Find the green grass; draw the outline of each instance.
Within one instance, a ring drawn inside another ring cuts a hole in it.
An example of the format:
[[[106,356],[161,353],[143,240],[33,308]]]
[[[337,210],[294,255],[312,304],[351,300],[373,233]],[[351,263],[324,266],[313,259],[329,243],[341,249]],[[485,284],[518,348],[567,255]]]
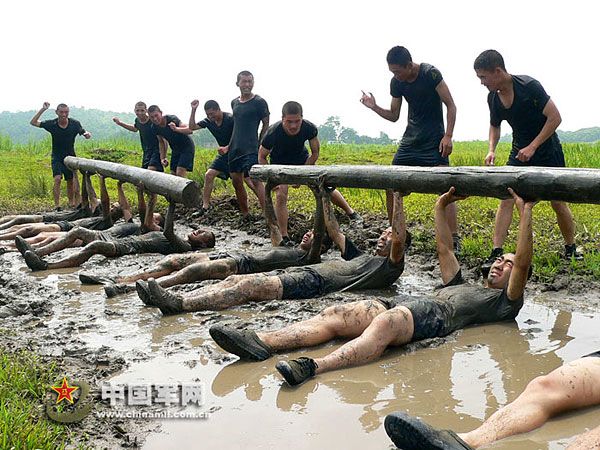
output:
[[[11,146],[0,137],[0,213],[40,211],[51,207],[50,139],[23,146]],[[585,261],[578,263],[568,264],[561,261],[558,254],[563,251],[563,244],[554,213],[547,201],[536,207],[534,214],[535,276],[544,281],[551,280],[558,272],[565,271],[597,277],[600,273],[600,259],[596,251],[600,235],[600,206],[571,204],[577,227],[577,243],[585,250]],[[463,260],[469,265],[474,265],[490,251],[495,213],[499,200],[473,197],[459,203],[459,225],[463,243]],[[339,164],[364,164],[387,165],[391,163],[395,150],[395,146],[326,144],[321,147],[320,165]],[[436,197],[432,195],[412,194],[405,200],[407,219],[415,237],[416,251],[434,253],[432,210]],[[77,155],[84,157],[99,157],[137,166],[140,162],[139,142],[131,138],[103,142],[77,141]],[[379,190],[347,189],[341,188],[342,192],[351,205],[361,213],[385,214],[385,194]],[[600,143],[590,144],[563,144],[568,167],[583,167],[600,168]],[[487,141],[456,142],[451,159],[452,165],[481,165],[487,153]],[[314,200],[306,186],[299,189],[290,189],[289,211],[308,213],[314,211]],[[197,149],[194,170],[190,177],[202,185],[204,173],[216,154],[215,149]],[[230,184],[216,178],[214,196],[235,195]],[[510,144],[500,143],[495,160],[504,165],[510,150]],[[504,249],[513,251],[515,243],[517,217],[516,214]],[[109,179],[108,186],[112,198],[116,198],[115,182]],[[133,187],[128,186],[125,191],[132,202],[136,199]],[[98,148],[111,150],[99,152]]]
[[[24,351],[10,352],[0,348],[0,426],[0,448],[7,449],[64,449],[68,441],[68,430],[65,426],[54,423],[45,418],[42,403],[45,396],[54,382],[57,374],[54,365],[43,364],[35,355]]]

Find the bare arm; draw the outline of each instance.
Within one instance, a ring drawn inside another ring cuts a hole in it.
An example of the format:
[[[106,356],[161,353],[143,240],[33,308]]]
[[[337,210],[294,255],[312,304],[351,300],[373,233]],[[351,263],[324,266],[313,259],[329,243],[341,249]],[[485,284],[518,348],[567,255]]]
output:
[[[48,102],[44,102],[42,107],[33,117],[30,121],[31,126],[40,127],[41,122],[39,120],[42,114],[48,109],[50,104]]]
[[[269,230],[270,236],[271,241],[273,246],[277,246],[281,244],[282,238],[281,233],[278,225],[272,199],[272,191],[275,186],[271,183],[267,182],[265,189],[265,211],[264,211],[266,223]]]
[[[314,165],[318,159],[319,158],[320,150],[320,142],[318,138],[319,137],[314,137],[313,139],[309,140],[309,145],[311,152],[311,154],[307,160],[306,159],[305,165]]]
[[[322,199],[324,215],[325,225],[328,233],[333,242],[337,245],[343,255],[345,251],[345,235],[341,231],[334,213],[334,210],[331,203],[330,193],[326,189],[322,189],[323,193]]]
[[[123,214],[123,218],[127,223],[133,216],[130,205],[124,193],[123,188],[123,182],[119,180],[117,183],[118,202],[121,207]]]
[[[129,131],[138,133],[138,129],[133,125],[128,124],[123,122],[117,117],[113,117],[113,122],[119,126]]]
[[[161,162],[165,167],[168,163],[167,156],[167,150],[168,144],[166,140],[161,136],[156,135],[159,143],[159,152],[161,160]]]
[[[259,143],[261,143],[267,130],[268,130],[270,117],[271,116],[267,115],[261,120],[262,124],[261,130],[259,136]]]
[[[104,176],[99,174],[99,179],[101,199],[101,204],[103,209],[102,213],[104,218],[107,218],[110,214],[110,200],[108,192],[106,187],[105,180]]]
[[[82,175],[81,199],[81,207],[84,209],[89,209],[90,207],[88,188],[90,182],[90,176],[89,172],[81,171]]]
[[[189,121],[189,129],[193,131],[196,130],[200,129],[201,127],[197,125],[196,118],[196,112],[199,105],[199,101],[194,99],[191,103],[191,111]]]
[[[449,283],[460,270],[460,265],[454,253],[452,234],[446,218],[446,207],[455,201],[466,197],[459,197],[454,194],[455,188],[451,187],[448,192],[440,196],[436,202],[434,215],[435,223],[435,230],[437,250],[443,284]]]
[[[376,101],[372,93],[367,94],[362,90],[362,96],[360,100],[361,103],[378,114],[381,117],[389,121],[394,122],[398,120],[402,103],[402,98],[392,97],[390,109],[385,109],[377,105]]]
[[[441,101],[446,105],[447,112],[446,123],[447,121],[445,134],[440,143],[439,150],[443,157],[450,155],[453,147],[452,143],[452,139],[456,118],[457,109],[447,84],[442,80],[436,87],[436,91],[440,97]]]
[[[174,124],[176,123],[171,122],[168,124],[171,129],[172,130],[178,133],[183,134],[190,135],[194,132],[187,125],[187,124],[182,123],[178,126]]]
[[[529,161],[536,151],[547,139],[551,137],[561,123],[562,119],[558,110],[551,98],[547,103],[542,112],[542,114],[546,117],[546,121],[540,132],[529,145],[521,149],[516,158],[524,162]]]
[[[261,164],[268,164],[267,159],[268,155],[270,154],[270,150],[266,149],[265,147],[261,145],[259,149],[258,156],[258,163]]]
[[[515,201],[520,215],[519,227],[519,231],[513,267],[509,279],[507,293],[508,299],[515,300],[522,298],[527,281],[529,269],[532,261],[533,248],[532,225],[532,212],[535,202],[526,202],[511,189],[509,187],[509,191]]]
[[[501,132],[501,128],[490,125],[489,132],[489,136],[488,147],[489,145],[488,153],[485,159],[485,165],[489,166],[494,165],[495,159],[495,155],[496,149],[500,139]]]
[[[149,196],[149,200],[145,212],[143,227],[148,230],[155,230],[153,216],[157,201],[157,195],[154,194]],[[167,225],[165,222],[165,232]],[[167,218],[168,221],[168,215]],[[172,228],[172,222],[171,225]]]
[[[403,205],[403,197],[401,193],[394,191],[393,196],[392,234],[392,240],[389,260],[395,264],[399,263],[404,258],[404,253],[406,234],[406,223]]]

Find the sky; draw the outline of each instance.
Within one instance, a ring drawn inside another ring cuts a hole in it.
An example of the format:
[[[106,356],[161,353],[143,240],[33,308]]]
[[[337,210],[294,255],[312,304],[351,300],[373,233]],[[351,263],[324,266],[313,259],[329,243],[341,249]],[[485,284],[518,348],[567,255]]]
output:
[[[187,123],[191,100],[217,99],[223,110],[230,110],[230,100],[240,94],[234,79],[240,70],[250,70],[255,75],[255,93],[268,100],[272,123],[280,118],[281,105],[291,99],[303,104],[305,118],[321,125],[332,114],[360,133],[378,137],[380,130],[399,140],[406,125],[407,106],[404,102],[398,123],[387,122],[359,103],[361,90],[372,92],[380,106],[390,107],[390,74],[384,57],[393,45],[405,45],[415,61],[435,64],[448,84],[458,109],[454,140],[488,139],[489,116],[486,101],[487,90],[479,84],[472,67],[474,58],[484,49],[494,48],[503,54],[509,73],[529,75],[539,80],[558,107],[563,119],[560,129],[571,130],[600,125],[595,77],[600,71],[597,25],[600,5],[591,1],[466,1],[381,1],[359,2],[334,0],[316,1],[210,1],[64,0],[56,2],[36,0],[0,2],[3,65],[0,74],[0,111],[23,111],[37,109],[46,101],[106,110],[131,112],[137,100],[159,105],[165,113],[175,114]],[[511,132],[505,122],[501,133]]]

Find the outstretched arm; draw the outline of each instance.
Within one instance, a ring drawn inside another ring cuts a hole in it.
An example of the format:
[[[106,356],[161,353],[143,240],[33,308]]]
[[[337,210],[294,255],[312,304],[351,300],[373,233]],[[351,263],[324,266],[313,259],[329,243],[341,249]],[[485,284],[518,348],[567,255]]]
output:
[[[517,245],[513,267],[509,279],[507,293],[508,298],[512,300],[520,299],[524,292],[532,259],[533,249],[532,226],[532,212],[535,202],[526,202],[511,189],[509,187],[509,191],[515,201],[520,215],[519,230]]]
[[[346,240],[345,236],[341,231],[334,212],[331,202],[331,195],[327,188],[322,189],[322,200],[325,224],[327,232],[332,240],[338,247],[341,253],[345,254],[345,246]]]
[[[400,192],[394,191],[393,196],[392,234],[392,238],[389,260],[395,264],[399,263],[404,258],[404,253],[406,234],[406,224],[403,206],[403,197]]]
[[[392,97],[390,109],[385,109],[377,105],[376,101],[372,93],[370,91],[367,95],[363,90],[362,95],[360,102],[368,108],[372,110],[376,113],[381,117],[389,121],[394,122],[398,120],[402,103],[402,98]]]
[[[119,180],[117,183],[118,201],[123,213],[123,218],[127,223],[133,216],[130,205],[127,198],[124,193],[123,186],[124,182]]]
[[[42,107],[33,117],[30,121],[31,126],[40,127],[41,121],[40,123],[39,119],[44,112],[48,109],[50,105],[49,102],[44,102]]]
[[[138,129],[133,125],[128,124],[123,122],[117,117],[113,117],[113,119],[112,119],[114,123],[129,131],[138,133]]]
[[[266,223],[269,230],[270,236],[271,241],[273,246],[277,246],[281,244],[282,238],[281,233],[277,221],[272,198],[272,191],[275,186],[269,181],[265,184],[265,211],[264,211]]]
[[[455,188],[451,187],[449,191],[439,197],[435,205],[435,229],[437,250],[443,284],[447,284],[453,279],[460,269],[459,263],[454,253],[452,234],[446,218],[446,209],[450,204],[467,197],[455,195]]]
[[[193,133],[193,131],[186,125],[188,124],[181,123],[178,127],[175,123],[171,122],[168,124],[171,129],[172,130],[178,133],[183,134],[189,135]]]

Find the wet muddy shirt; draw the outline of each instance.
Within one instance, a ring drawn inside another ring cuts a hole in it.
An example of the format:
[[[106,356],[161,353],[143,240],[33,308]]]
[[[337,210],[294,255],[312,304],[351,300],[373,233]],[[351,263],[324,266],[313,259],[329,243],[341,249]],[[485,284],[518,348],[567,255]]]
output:
[[[103,217],[92,217],[80,219],[73,222],[73,226],[79,226],[87,229],[94,230],[106,230],[113,227],[113,222],[111,216],[105,218]]]
[[[140,235],[141,225],[136,223],[130,222],[125,222],[113,226],[105,230],[100,232],[101,240],[110,242],[114,242],[120,239],[128,237]]]
[[[89,208],[80,208],[72,211],[52,212],[42,214],[42,222],[47,223],[52,223],[60,221],[73,221],[91,216],[93,214]],[[98,210],[98,208],[95,209]]]
[[[173,152],[194,152],[195,150],[194,144],[189,135],[176,132],[169,127],[169,123],[173,123],[177,126],[180,126],[181,122],[177,116],[173,115],[165,115],[166,123],[165,127],[153,124],[151,126],[155,136],[161,136],[167,140]]]
[[[514,98],[511,106],[507,109],[502,103],[499,95],[496,91],[488,93],[488,102],[490,113],[490,124],[495,127],[500,127],[502,121],[506,120],[512,128],[513,132],[512,148],[510,159],[515,161],[519,150],[529,145],[539,134],[548,119],[543,115],[543,111],[550,98],[540,83],[533,78],[525,75],[512,75]],[[535,161],[539,159],[552,159],[556,153],[562,153],[562,148],[558,137],[555,131],[537,150],[528,165],[536,165]]]
[[[220,126],[206,118],[196,124],[201,128],[207,128],[220,146],[226,146],[230,143],[233,132],[234,126],[234,121],[233,117],[230,113],[224,112],[222,122]]]
[[[292,136],[287,134],[284,129],[281,120],[270,126],[261,144],[264,148],[270,151],[269,157],[272,164],[304,165],[309,154],[305,146],[305,142],[318,136],[318,129],[314,124],[307,120],[303,120],[299,132]]]
[[[296,266],[303,266],[309,263],[309,253],[298,248],[280,247],[275,247],[266,251],[260,251],[253,253],[233,253],[228,255],[237,262],[237,274],[244,274],[266,272]]]
[[[431,159],[432,165],[438,162],[438,151],[440,142],[445,133],[441,100],[436,88],[443,79],[439,70],[430,64],[420,63],[418,77],[412,82],[400,81],[394,78],[391,79],[390,90],[391,96],[395,98],[404,98],[408,104],[408,124],[399,147],[399,152],[407,152],[407,156],[412,155],[416,158],[424,159],[423,166],[427,159]]]
[[[165,255],[176,253],[184,253],[192,250],[191,244],[176,236],[172,241],[167,238],[163,232],[159,231],[153,231],[140,236],[131,236],[115,241],[116,251],[117,255],[149,253],[159,253]]]
[[[347,290],[370,289],[379,289],[391,286],[399,277],[402,273],[404,268],[404,259],[395,265],[388,257],[368,255],[361,252],[350,239],[346,237],[345,251],[342,255],[343,260],[332,260],[299,269],[300,270],[312,270],[323,278],[323,293],[328,293]]]
[[[158,140],[154,131],[152,127],[152,123],[149,119],[144,123],[142,123],[137,116],[134,123],[134,127],[139,130],[140,136],[140,140],[143,150],[145,154],[153,154],[159,152],[159,147]]]
[[[69,155],[75,156],[74,143],[77,135],[83,135],[85,132],[80,122],[74,119],[69,118],[66,128],[62,128],[58,123],[58,119],[47,120],[40,123],[40,128],[43,128],[51,134],[52,146],[52,157],[62,159]]]
[[[258,128],[261,121],[270,114],[269,113],[267,102],[261,97],[256,94],[253,98],[245,102],[240,102],[239,98],[234,99],[231,103],[234,121],[234,126],[228,153],[229,163],[250,154],[258,154]]]

